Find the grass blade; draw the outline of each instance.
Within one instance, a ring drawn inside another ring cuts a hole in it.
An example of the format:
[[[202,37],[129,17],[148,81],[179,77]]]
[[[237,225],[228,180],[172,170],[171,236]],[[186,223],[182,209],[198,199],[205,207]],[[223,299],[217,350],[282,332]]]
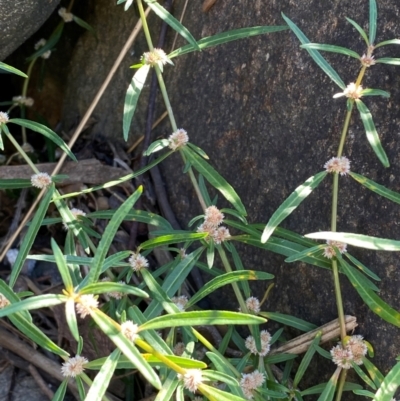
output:
[[[373,121],[372,116],[369,110],[366,106],[361,100],[357,99],[356,104],[360,114],[361,119],[363,123],[366,133],[367,138],[373,150],[381,162],[385,167],[389,167],[389,162],[386,154],[381,144],[379,136],[376,130],[375,125]]]
[[[75,303],[73,299],[68,299],[65,306],[65,315],[66,319],[69,329],[75,340],[79,343],[80,339],[79,332],[76,315],[75,308]]]
[[[330,379],[325,388],[318,399],[318,401],[331,401],[333,398],[335,391],[340,372],[341,372],[341,368],[339,367],[338,367]]]
[[[134,75],[126,93],[124,104],[123,119],[123,136],[126,142],[127,141],[133,116],[136,108],[139,97],[145,83],[148,74],[150,70],[150,65],[144,65],[137,70]]]
[[[368,37],[364,29],[357,23],[353,20],[349,18],[346,17],[346,20],[354,26],[355,28],[360,34],[365,41],[367,46],[369,46],[369,42]]]
[[[400,58],[391,58],[385,57],[387,58],[380,58],[376,60],[376,63],[381,63],[391,65],[400,65]]]
[[[313,256],[319,252],[321,252],[325,247],[325,245],[318,245],[311,248],[308,248],[303,251],[293,255],[285,259],[285,262],[290,263],[296,261],[301,260],[304,258]]]
[[[287,326],[293,327],[302,331],[307,332],[316,329],[317,327],[316,325],[309,323],[303,320],[290,315],[288,315],[276,312],[260,312],[259,315],[271,320],[278,322]]]
[[[377,20],[377,5],[375,0],[370,0],[369,3],[369,42],[370,44],[374,44],[376,36]]]
[[[0,189],[13,189],[28,188],[32,187],[31,180],[29,179],[0,179]]]
[[[328,76],[331,80],[337,84],[340,88],[344,90],[346,86],[335,70],[332,67],[322,56],[317,50],[311,49],[306,49],[310,55],[318,65]],[[298,38],[303,45],[310,43],[309,39],[305,36],[303,32],[287,17],[282,13],[282,15],[288,25]]]
[[[28,77],[26,74],[19,70],[9,65],[2,62],[0,62],[0,70],[7,71],[7,72],[15,74],[25,78],[29,78]]]
[[[312,49],[330,52],[342,54],[358,59],[360,59],[360,56],[354,51],[350,49],[344,47],[332,45],[324,44],[313,43],[310,43],[302,45],[299,47],[306,49]]]
[[[153,249],[153,248],[165,245],[174,244],[187,241],[194,241],[203,239],[207,237],[208,233],[196,233],[189,232],[182,234],[177,234],[165,235],[148,240],[139,245],[139,250],[149,249]]]
[[[322,171],[311,177],[303,184],[296,188],[294,192],[284,201],[274,213],[271,217],[264,230],[261,239],[261,243],[266,243],[274,231],[277,226],[299,206],[302,201],[306,199],[311,193],[322,181],[326,177],[327,173],[326,171]]]
[[[222,44],[226,43],[240,39],[258,35],[286,30],[289,28],[286,26],[257,26],[255,27],[243,28],[229,31],[208,37],[203,38],[196,42],[200,50],[202,50]],[[169,59],[198,50],[195,46],[190,44],[175,50],[168,55]]]
[[[97,283],[86,285],[81,291],[80,289],[80,294],[100,294],[112,292],[117,292],[125,294],[130,294],[135,296],[144,298],[148,298],[150,296],[146,292],[140,289],[127,284],[123,284],[116,282],[97,282]]]
[[[73,289],[73,281],[68,267],[64,256],[61,250],[53,238],[51,238],[51,245],[57,266],[66,290],[71,293]]]
[[[400,362],[398,362],[390,371],[386,376],[384,380],[375,395],[373,401],[389,401],[393,400],[393,397],[400,383]]]
[[[365,89],[361,92],[362,96],[381,96],[385,98],[389,98],[390,97],[390,93],[386,91],[378,89],[377,89],[367,88],[369,89]],[[400,61],[400,59],[398,60]],[[400,64],[400,62],[398,63]]]
[[[378,43],[380,44],[375,45],[375,49],[378,48],[382,46],[389,45],[400,45],[400,39],[391,39],[393,40],[389,40]]]

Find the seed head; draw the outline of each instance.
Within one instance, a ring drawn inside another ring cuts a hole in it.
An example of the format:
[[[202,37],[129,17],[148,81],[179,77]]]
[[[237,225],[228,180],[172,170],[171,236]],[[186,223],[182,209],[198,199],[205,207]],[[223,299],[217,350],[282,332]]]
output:
[[[363,363],[363,358],[367,353],[367,347],[361,335],[352,335],[346,345],[346,347],[350,349],[353,355],[353,361],[358,365],[362,365]]]
[[[245,344],[246,348],[250,350],[252,354],[257,354],[261,356],[266,356],[268,353],[270,349],[270,345],[271,337],[270,333],[266,330],[262,330],[260,333],[261,347],[261,351],[258,351],[255,340],[253,336],[248,336],[245,342]]]
[[[30,97],[20,96],[16,96],[12,98],[12,100],[13,102],[24,106],[29,107],[33,106],[34,102],[34,99]]]
[[[254,313],[259,313],[260,311],[260,301],[255,297],[248,297],[250,298],[246,299],[246,305],[249,311],[256,312]]]
[[[187,369],[185,374],[178,374],[178,379],[183,381],[184,388],[192,392],[196,392],[198,387],[203,381],[202,375],[202,371],[199,369]]]
[[[171,298],[171,301],[177,306],[180,311],[184,311],[186,305],[188,301],[188,297],[184,295],[180,296]]]
[[[81,318],[85,318],[86,316],[91,314],[93,310],[95,310],[98,306],[98,302],[94,295],[90,294],[84,294],[86,295],[82,295],[77,299],[76,308],[77,313],[79,314]]]
[[[181,128],[176,131],[170,135],[168,139],[169,141],[169,148],[173,150],[174,151],[181,148],[186,145],[186,144],[189,140],[189,138],[186,131],[185,130]]]
[[[121,324],[121,331],[124,336],[129,340],[133,342],[135,341],[135,340],[138,336],[138,325],[129,320]]]
[[[215,206],[209,206],[205,211],[205,222],[210,225],[216,227],[220,225],[223,221],[224,217],[224,214]]]
[[[359,85],[355,84],[357,83],[350,83],[343,92],[335,94],[333,97],[338,98],[343,96],[354,99],[358,99],[362,97],[363,86]]]
[[[143,256],[139,254],[133,254],[129,259],[128,261],[130,264],[133,270],[134,271],[138,271],[142,269],[143,268],[147,268],[149,265],[148,260]]]
[[[184,343],[183,342],[180,342],[176,343],[173,349],[173,351],[174,355],[178,356],[182,356],[183,352],[184,352],[186,347]]]
[[[219,244],[227,239],[231,237],[229,230],[229,229],[223,226],[222,226],[220,227],[219,227],[213,231],[212,236],[216,244]]]
[[[0,293],[0,309],[7,307],[9,304],[10,306],[10,302],[4,295]]]
[[[36,187],[40,189],[48,187],[52,182],[50,175],[46,173],[38,172],[40,173],[35,174],[31,176],[31,182],[32,186]]]
[[[7,123],[9,119],[9,118],[8,114],[4,112],[0,112],[0,125],[3,124]]]
[[[325,163],[324,167],[328,173],[338,173],[343,176],[344,175],[348,174],[350,171],[350,163],[349,159],[343,156],[341,157],[334,157]]]
[[[260,373],[257,369],[253,372],[248,374],[242,374],[242,377],[239,384],[243,392],[243,393],[247,399],[252,399],[254,396],[252,391],[259,387],[265,382],[265,377],[263,373]]]
[[[64,377],[74,377],[83,373],[84,369],[84,365],[88,363],[89,362],[86,358],[79,355],[74,356],[76,357],[70,358],[65,362],[62,364],[61,371]]]
[[[173,64],[172,63],[169,59],[166,54],[162,49],[156,48],[152,50],[154,51],[144,53],[141,59],[145,62],[144,63],[153,67],[157,65],[161,68],[167,63]]]
[[[63,19],[65,23],[72,22],[74,17],[73,14],[67,11],[66,8],[63,7],[58,10],[58,12],[59,16]]]
[[[341,344],[338,344],[338,345],[332,348],[330,352],[332,357],[333,362],[340,367],[344,369],[350,369],[351,367],[351,363],[354,359],[354,357],[349,347],[347,347],[343,348]]]

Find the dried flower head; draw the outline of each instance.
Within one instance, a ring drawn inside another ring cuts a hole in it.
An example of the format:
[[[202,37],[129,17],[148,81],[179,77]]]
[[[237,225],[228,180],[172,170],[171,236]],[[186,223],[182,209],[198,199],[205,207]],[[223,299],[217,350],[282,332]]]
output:
[[[360,59],[362,66],[369,67],[376,64],[376,62],[374,58],[374,56],[369,56],[364,54]]]
[[[134,271],[138,271],[142,269],[143,268],[147,268],[149,265],[148,260],[143,256],[139,254],[133,254],[129,259],[128,261],[130,264],[133,270]]]
[[[3,124],[7,123],[9,119],[9,118],[8,114],[4,112],[0,112],[0,125]]]
[[[343,348],[341,344],[338,344],[338,345],[332,348],[330,352],[332,357],[333,362],[340,367],[344,369],[348,369],[351,368],[351,363],[354,359],[353,355],[349,347],[347,347]]]
[[[260,301],[255,297],[248,297],[250,298],[246,299],[246,305],[249,311],[256,312],[254,313],[259,313],[260,311]]]
[[[325,163],[324,167],[328,173],[338,173],[341,175],[345,175],[349,173],[350,171],[350,163],[349,159],[343,156],[341,157],[334,157]]]
[[[215,227],[219,226],[223,221],[224,217],[224,214],[214,205],[207,208],[206,207],[205,214],[205,222]]]
[[[61,371],[63,376],[68,377],[74,377],[83,373],[84,369],[84,365],[88,363],[89,362],[86,358],[79,355],[75,355],[77,356],[70,358],[65,362],[62,364]]]
[[[336,256],[335,250],[335,246],[339,251],[342,254],[346,252],[347,252],[347,244],[337,241],[331,240],[327,240],[327,245],[324,249],[324,253],[323,254],[326,258],[331,259],[332,259],[332,257]]]
[[[247,399],[251,399],[254,397],[253,392],[253,391],[259,387],[264,383],[265,379],[264,373],[260,373],[257,369],[253,372],[248,374],[242,374],[242,377],[239,384],[243,392],[243,393]]]
[[[31,176],[31,182],[32,186],[42,189],[48,187],[52,182],[52,180],[49,174],[40,172]]]
[[[72,22],[74,17],[74,15],[66,10],[67,9],[63,7],[58,10],[58,12],[59,16],[63,19],[65,23]]]
[[[171,300],[178,308],[180,311],[184,311],[186,305],[188,301],[188,297],[184,295],[176,297],[173,297]]]
[[[154,48],[153,51],[144,53],[141,59],[145,62],[144,63],[153,67],[157,64],[160,68],[167,63],[173,64],[172,63],[169,59],[166,54],[163,50],[158,48]]]
[[[182,356],[182,355],[184,352],[186,347],[184,343],[183,342],[180,342],[176,343],[173,349],[173,351],[174,355],[178,356]]]
[[[129,340],[133,342],[138,336],[138,325],[129,320],[121,324],[121,331],[124,336]]]
[[[229,229],[223,226],[219,227],[213,231],[212,236],[216,244],[221,244],[219,243],[223,242],[231,237],[229,230]]]
[[[7,307],[9,304],[10,306],[10,302],[4,295],[0,293],[0,309]]]
[[[362,365],[363,363],[363,358],[367,353],[367,347],[361,335],[355,335],[351,336],[346,345],[346,347],[350,349],[353,355],[353,361],[358,365]]]
[[[90,294],[85,294],[80,296],[77,298],[76,309],[77,313],[79,314],[81,318],[85,318],[86,316],[91,314],[92,311],[98,307],[98,302],[94,295]]]
[[[261,356],[266,356],[268,353],[270,349],[270,345],[271,337],[270,333],[266,330],[262,330],[260,333],[261,347],[261,351],[258,351],[257,348],[255,340],[253,336],[248,336],[245,342],[245,344],[246,348],[250,350],[252,354],[257,354]]]
[[[183,381],[184,388],[185,388],[193,393],[197,391],[198,387],[203,381],[202,375],[202,371],[199,369],[187,369],[185,374],[178,374],[178,379]]]
[[[14,96],[12,99],[13,103],[15,103],[19,105],[23,105],[24,106],[29,107],[33,106],[34,102],[33,98],[24,96]]]
[[[359,85],[355,84],[357,83],[350,83],[343,92],[335,94],[332,98],[338,98],[343,96],[354,99],[358,99],[362,97],[363,86]]]
[[[169,148],[173,150],[174,151],[181,148],[186,145],[186,144],[189,140],[189,138],[186,131],[185,130],[181,128],[176,131],[170,135],[168,139],[169,141]]]

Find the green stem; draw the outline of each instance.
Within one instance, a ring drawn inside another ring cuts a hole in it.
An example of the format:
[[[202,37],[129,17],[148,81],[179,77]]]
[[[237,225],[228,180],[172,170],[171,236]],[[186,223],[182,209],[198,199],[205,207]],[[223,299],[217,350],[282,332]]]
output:
[[[151,37],[146,18],[145,12],[143,7],[142,0],[137,0],[137,4],[141,20],[142,20],[142,25],[143,29],[150,52],[151,51],[154,49]]]
[[[343,369],[342,369],[340,373],[339,381],[336,392],[336,396],[335,401],[340,401],[342,396],[345,382],[347,374],[347,370]]]
[[[38,58],[34,58],[30,63],[28,67],[27,74],[28,77],[25,80],[23,85],[21,97],[26,97],[29,82],[33,67],[37,59]],[[26,128],[23,126],[21,126],[22,132],[22,138],[23,144],[27,143],[27,139]],[[21,118],[25,118],[25,106],[21,104]]]
[[[343,127],[339,146],[337,154],[337,157],[341,157],[343,152],[344,145],[348,130],[351,116],[354,104],[354,100],[350,100],[350,106],[346,114],[345,121]]]

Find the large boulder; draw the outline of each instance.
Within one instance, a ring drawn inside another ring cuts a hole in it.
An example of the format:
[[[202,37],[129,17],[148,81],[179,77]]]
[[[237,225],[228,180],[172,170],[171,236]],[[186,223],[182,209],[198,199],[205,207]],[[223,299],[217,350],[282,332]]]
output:
[[[41,27],[60,2],[60,0],[25,0],[20,2],[16,2],[11,0],[2,0],[1,4],[0,21],[0,61],[5,59],[9,55]]]

